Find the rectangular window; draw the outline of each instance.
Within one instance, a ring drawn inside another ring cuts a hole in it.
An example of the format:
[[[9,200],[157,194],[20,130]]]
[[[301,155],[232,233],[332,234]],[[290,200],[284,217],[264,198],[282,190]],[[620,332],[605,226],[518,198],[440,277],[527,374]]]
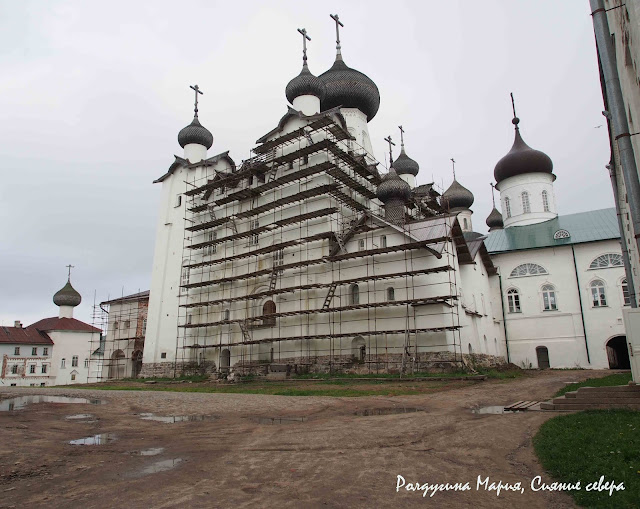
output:
[[[259,233],[256,232],[251,235],[250,240],[250,244],[253,245],[258,245],[259,241]],[[253,231],[259,228],[259,219],[255,219],[250,221],[250,230]]]
[[[164,359],[168,356],[167,355],[166,352],[162,352],[161,354],[161,358]]]
[[[77,367],[78,365],[78,356],[73,356],[72,359],[72,367]]]
[[[76,375],[74,374],[71,375],[71,380],[74,381],[76,380]]]
[[[37,356],[37,347],[33,347],[32,349],[32,353],[31,355],[33,356]]]
[[[18,372],[18,365],[12,365],[11,369],[11,373],[13,374],[17,374]]]
[[[143,319],[142,330],[142,335],[145,335],[146,333],[147,323],[147,319],[145,318]]]
[[[33,364],[31,365],[30,366],[30,371],[29,369],[30,374],[35,374],[36,370],[36,366],[37,365]]]
[[[89,367],[89,359],[85,359],[84,362],[84,367],[87,368]]]
[[[14,355],[20,355],[20,347],[15,347],[14,350]]]
[[[386,248],[387,246],[387,237],[384,235],[383,234],[380,238],[381,249],[382,248]]]
[[[278,249],[280,250],[275,251],[273,257],[273,266],[275,267],[282,266],[284,261],[284,250],[282,249]]]
[[[359,247],[359,251],[364,251],[365,249],[366,244],[365,243],[365,239],[360,239],[358,245]]]
[[[45,383],[43,382],[39,385],[43,387],[45,386]]]
[[[183,286],[188,284],[189,282],[189,267],[184,267],[182,268],[181,279],[181,285]]]
[[[130,328],[130,321],[128,320],[124,322],[124,329],[126,330]]]
[[[42,356],[43,354],[43,356],[47,356],[48,354],[48,347],[44,347],[43,350]]]
[[[41,373],[46,374],[48,370],[47,365],[45,364],[43,364],[41,368]]]
[[[175,208],[177,208],[181,206],[182,201],[182,197],[179,193],[176,198]]]
[[[207,246],[206,250],[206,254],[211,255],[211,254],[215,254],[217,251],[217,244],[212,244]],[[217,238],[217,232],[211,232],[208,234],[208,238],[209,242],[214,242]]]
[[[66,364],[66,360],[67,359],[63,358],[61,360],[61,368],[65,368]]]

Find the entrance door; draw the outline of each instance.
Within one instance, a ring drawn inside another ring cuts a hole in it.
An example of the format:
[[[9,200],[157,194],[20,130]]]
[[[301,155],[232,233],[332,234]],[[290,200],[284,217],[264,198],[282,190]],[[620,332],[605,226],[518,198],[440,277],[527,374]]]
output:
[[[610,369],[630,369],[630,360],[625,336],[618,336],[611,339],[607,342],[607,353]]]
[[[226,371],[229,369],[230,365],[230,351],[227,349],[222,350],[222,351],[220,355],[220,369]]]
[[[550,364],[548,350],[546,347],[541,346],[536,348],[537,360],[539,369],[545,369],[550,368]]]

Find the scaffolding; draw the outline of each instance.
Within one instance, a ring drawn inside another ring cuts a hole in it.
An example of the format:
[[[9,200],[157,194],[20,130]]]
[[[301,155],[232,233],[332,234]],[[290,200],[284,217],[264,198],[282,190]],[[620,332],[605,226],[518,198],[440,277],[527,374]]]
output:
[[[91,345],[92,356],[95,360],[90,375],[90,382],[98,382],[106,380],[115,380],[138,377],[142,364],[149,298],[149,291],[139,292],[129,295],[124,295],[124,289],[121,297],[107,300],[98,304],[94,304],[92,314],[92,324],[103,331],[99,341]]]
[[[464,258],[466,245],[456,220],[442,210],[431,187],[420,195],[414,193],[402,225],[388,223],[376,197],[376,186],[382,181],[376,163],[332,114],[319,114],[306,125],[259,145],[234,172],[217,172],[213,166],[196,163],[185,184],[186,210],[175,354],[176,372],[236,369],[243,373],[285,364],[304,370],[314,366],[331,371],[350,368],[372,372],[419,370],[429,365],[429,354],[448,353],[439,357],[441,362],[462,363],[457,276],[458,248]]]

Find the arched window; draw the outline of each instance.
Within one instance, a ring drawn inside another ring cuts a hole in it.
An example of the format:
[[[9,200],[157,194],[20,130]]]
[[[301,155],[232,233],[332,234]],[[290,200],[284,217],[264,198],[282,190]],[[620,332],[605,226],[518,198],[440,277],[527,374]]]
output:
[[[467,218],[463,218],[463,228],[466,230],[468,230],[468,223]]]
[[[510,203],[510,199],[507,197],[505,197],[505,205],[506,217],[509,218],[512,216],[511,211]]]
[[[352,284],[350,287],[350,297],[351,305],[358,305],[359,303],[359,286],[356,284]]]
[[[590,285],[591,293],[592,295],[593,307],[603,307],[607,306],[605,289],[604,282],[600,280],[594,280]]]
[[[181,285],[183,286],[188,284],[189,282],[189,267],[187,266],[189,262],[186,258],[185,260],[183,260],[181,276]]]
[[[527,191],[523,191],[521,195],[522,199],[523,213],[529,213],[531,212],[530,205],[529,195]]]
[[[590,265],[589,269],[597,269],[615,267],[619,267],[623,266],[623,260],[621,254],[612,253],[608,253],[600,256],[593,260]]]
[[[543,267],[537,264],[531,263],[525,263],[527,264],[522,264],[513,269],[510,274],[510,278],[542,275],[546,275],[549,273]]]
[[[549,203],[548,194],[546,190],[543,190],[542,193],[543,210],[546,212],[549,212]]]
[[[622,293],[623,297],[623,305],[628,306],[631,304],[628,285],[627,280],[625,277],[621,282]]]
[[[545,311],[557,310],[557,305],[555,289],[553,285],[548,284],[542,287],[543,307]]]
[[[387,300],[390,301],[394,301],[395,299],[395,291],[393,287],[388,287],[387,290]]]
[[[473,353],[473,349],[470,343],[468,345],[468,352],[471,356]]]
[[[507,297],[509,313],[521,313],[520,299],[519,292],[515,289],[510,289],[507,293]]]
[[[387,246],[387,237],[384,235],[383,234],[380,238],[380,247],[382,248],[386,248]]]
[[[223,320],[227,320],[226,321],[230,320],[230,311],[229,309],[225,309],[223,313]]]
[[[263,305],[263,325],[267,325],[271,326],[275,325],[275,317],[268,315],[272,315],[276,313],[276,306],[274,300],[267,300]]]
[[[568,238],[570,238],[570,232],[564,229],[559,229],[561,230],[557,230],[554,234],[554,240],[558,240]]]
[[[360,239],[358,243],[359,249],[359,251],[364,251],[365,249],[365,239]]]

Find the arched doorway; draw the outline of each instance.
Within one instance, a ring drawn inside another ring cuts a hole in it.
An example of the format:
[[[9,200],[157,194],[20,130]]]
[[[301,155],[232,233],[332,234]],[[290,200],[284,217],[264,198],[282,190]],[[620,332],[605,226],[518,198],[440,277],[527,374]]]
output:
[[[356,336],[352,341],[352,355],[356,360],[360,362],[364,362],[366,355],[366,346],[364,338],[360,336]]]
[[[626,336],[616,336],[608,341],[606,345],[607,355],[610,369],[630,369],[630,360],[626,340]]]
[[[117,350],[112,353],[109,369],[108,378],[113,379],[120,379],[124,378],[125,372],[125,353],[121,350]]]
[[[230,351],[227,349],[223,349],[220,355],[220,369],[224,371],[227,371],[230,367]]]
[[[545,369],[550,368],[549,354],[547,347],[540,346],[536,348],[537,361],[539,369]]]
[[[142,368],[143,351],[139,350],[135,350],[132,356],[132,377],[137,378]]]
[[[263,325],[274,326],[275,324],[275,317],[268,316],[276,313],[276,306],[274,300],[267,300],[263,305],[262,313],[264,317],[263,320]]]

